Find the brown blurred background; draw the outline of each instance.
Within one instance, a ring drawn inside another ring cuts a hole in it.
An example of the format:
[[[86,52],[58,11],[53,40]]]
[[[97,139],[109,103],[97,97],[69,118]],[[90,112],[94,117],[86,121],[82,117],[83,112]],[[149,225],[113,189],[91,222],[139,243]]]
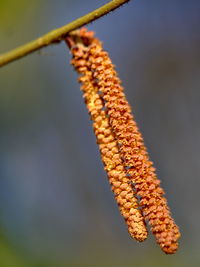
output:
[[[70,54],[64,43],[46,48],[0,69],[0,267],[18,267],[111,266],[146,266],[150,267],[163,266],[200,266],[200,232],[199,228],[200,182],[200,119],[200,0],[170,0],[166,1],[150,0],[135,0],[109,15],[91,24],[88,28],[95,31],[110,54],[122,80],[139,126],[166,193],[174,218],[179,225],[182,233],[179,250],[176,255],[168,256],[162,253],[151,235],[149,239],[143,243],[137,243],[129,237],[123,220],[120,216],[101,163],[88,115],[76,80],[77,76],[70,64]],[[108,1],[52,0],[0,0],[0,52],[4,52],[39,36],[54,28],[61,26],[103,4]]]

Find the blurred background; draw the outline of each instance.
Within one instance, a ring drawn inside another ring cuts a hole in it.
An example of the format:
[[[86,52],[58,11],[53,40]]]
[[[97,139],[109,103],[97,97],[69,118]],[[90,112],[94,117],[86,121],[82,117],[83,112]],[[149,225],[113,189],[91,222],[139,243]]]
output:
[[[200,170],[199,152],[200,148],[200,104],[200,0],[170,0],[166,1],[148,0],[135,0],[112,13],[88,25],[104,43],[104,48],[108,50],[123,82],[127,95],[160,179],[165,190],[172,213],[182,232],[179,251],[174,255],[165,255],[156,244],[153,236],[143,243],[138,243],[131,239],[127,232],[125,223],[120,215],[105,174],[89,119],[77,81],[77,75],[70,64],[70,54],[64,43],[51,46],[6,66],[0,69],[0,267],[16,267],[113,266],[167,266],[200,266],[200,232],[199,228],[200,182],[199,176]],[[4,52],[37,37],[57,27],[61,26],[109,1],[79,0],[40,0],[0,0],[0,53]]]

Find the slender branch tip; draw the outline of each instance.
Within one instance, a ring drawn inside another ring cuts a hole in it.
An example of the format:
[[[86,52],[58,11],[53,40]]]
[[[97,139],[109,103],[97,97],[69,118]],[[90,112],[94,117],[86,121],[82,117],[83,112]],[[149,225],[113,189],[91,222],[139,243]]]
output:
[[[28,43],[8,52],[3,54],[0,54],[0,67],[12,62],[38,50],[44,47],[48,46],[52,44],[58,43],[63,40],[66,35],[70,32],[96,20],[97,19],[107,14],[121,6],[126,3],[130,1],[131,0],[113,0],[108,3],[81,17],[61,27],[53,30],[46,34]]]

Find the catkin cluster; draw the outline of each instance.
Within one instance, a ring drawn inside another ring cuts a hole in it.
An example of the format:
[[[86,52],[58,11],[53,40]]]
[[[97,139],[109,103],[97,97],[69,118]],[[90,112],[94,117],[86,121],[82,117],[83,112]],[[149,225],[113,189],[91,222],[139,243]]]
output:
[[[93,123],[93,127],[100,150],[102,159],[117,202],[121,212],[127,223],[130,234],[138,240],[143,241],[147,236],[147,231],[145,226],[144,219],[149,222],[152,231],[156,238],[157,242],[165,253],[170,254],[175,253],[178,247],[178,240],[180,236],[179,230],[171,216],[163,190],[160,186],[160,182],[157,178],[154,168],[150,160],[140,132],[132,115],[130,106],[126,99],[123,88],[107,52],[103,50],[101,42],[94,36],[93,32],[89,32],[85,29],[71,33],[67,38],[67,42],[71,50],[73,56],[72,63],[77,71],[81,74],[80,81],[82,84],[81,88],[84,93],[85,102],[89,111]]]

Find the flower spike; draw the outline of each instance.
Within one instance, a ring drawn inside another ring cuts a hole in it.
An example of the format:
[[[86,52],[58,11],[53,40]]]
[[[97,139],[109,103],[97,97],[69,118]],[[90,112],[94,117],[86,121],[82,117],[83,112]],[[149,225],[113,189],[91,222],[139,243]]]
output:
[[[85,101],[92,119],[94,131],[100,148],[101,156],[103,161],[114,193],[121,212],[127,222],[130,234],[139,240],[146,238],[146,230],[141,213],[143,214],[145,220],[149,222],[152,231],[155,236],[157,242],[165,253],[170,254],[175,253],[178,248],[178,241],[180,234],[178,227],[172,218],[163,190],[160,186],[160,182],[157,177],[152,163],[149,159],[148,153],[141,134],[131,112],[131,108],[126,98],[121,82],[109,57],[107,52],[103,50],[101,42],[95,37],[93,32],[88,32],[85,28],[71,34],[67,38],[67,42],[71,49],[73,56],[72,63],[78,72],[82,74],[80,80],[84,94]],[[137,238],[140,233],[143,238]],[[130,227],[133,227],[133,231]]]

